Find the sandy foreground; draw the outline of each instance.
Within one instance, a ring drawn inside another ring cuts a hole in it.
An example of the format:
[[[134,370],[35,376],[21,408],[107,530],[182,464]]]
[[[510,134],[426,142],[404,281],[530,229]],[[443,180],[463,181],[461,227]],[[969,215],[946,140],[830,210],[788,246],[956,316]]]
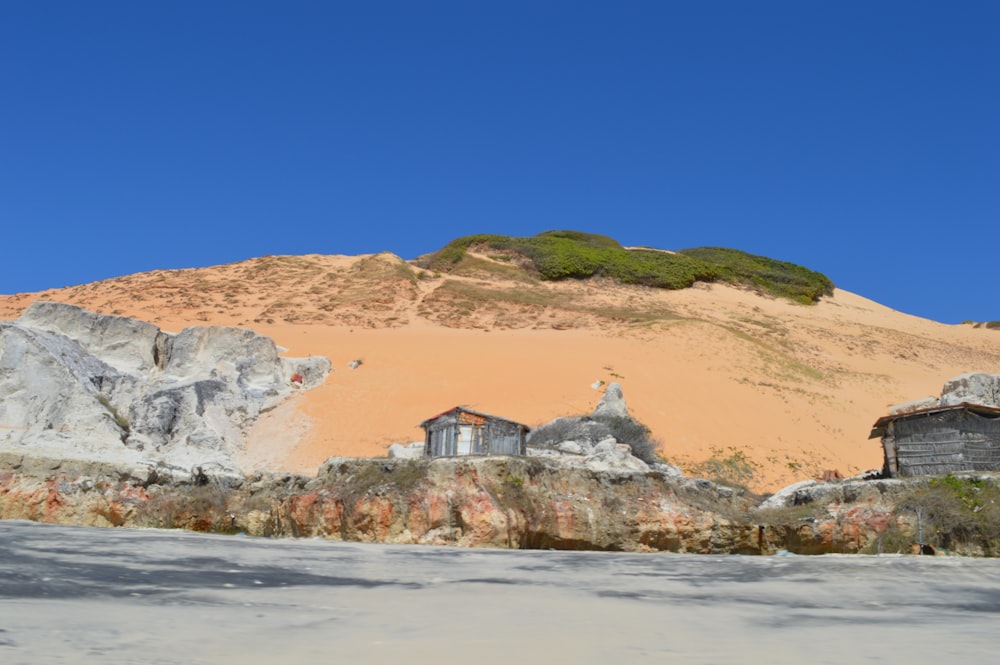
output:
[[[93,284],[0,298],[0,318],[15,318],[32,300],[67,301],[103,313],[133,316],[174,332],[190,325],[236,325],[270,336],[292,356],[319,354],[330,358],[335,369],[324,385],[301,395],[263,417],[247,440],[243,466],[312,473],[330,456],[384,456],[392,443],[423,440],[419,422],[460,404],[536,426],[558,417],[590,412],[608,383],[620,382],[632,414],[651,428],[665,458],[695,474],[706,460],[750,461],[744,482],[757,490],[771,490],[836,469],[846,475],[881,466],[881,446],[868,438],[872,424],[890,405],[939,393],[945,380],[968,371],[1000,373],[1000,331],[966,325],[946,325],[902,314],[842,289],[810,307],[724,285],[703,285],[680,291],[666,291],[596,282],[525,283],[456,275],[414,280],[403,277],[411,267],[392,255],[353,257],[312,255],[301,257],[268,257],[212,268],[146,273]],[[521,304],[508,302],[512,294],[530,293]]]
[[[266,540],[153,530],[119,530],[0,521],[0,662],[11,665],[61,663],[329,663],[569,662],[772,663],[995,663],[996,628],[1000,613],[1000,561],[933,557],[797,556],[760,557],[468,550],[426,547],[349,544],[315,540]]]

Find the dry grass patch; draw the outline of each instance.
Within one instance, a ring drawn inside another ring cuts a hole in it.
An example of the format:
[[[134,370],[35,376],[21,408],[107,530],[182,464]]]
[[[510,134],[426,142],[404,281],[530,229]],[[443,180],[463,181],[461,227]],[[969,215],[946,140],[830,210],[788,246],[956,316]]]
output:
[[[444,322],[463,319],[473,314],[513,314],[512,306],[518,308],[517,317],[520,322],[545,327],[552,327],[553,321],[545,322],[542,317],[547,313],[560,312],[565,315],[558,318],[559,327],[579,327],[583,319],[603,319],[628,324],[645,324],[681,319],[678,315],[665,306],[640,303],[633,305],[622,305],[607,301],[587,302],[586,296],[577,290],[555,288],[540,284],[515,288],[495,287],[483,282],[477,283],[463,280],[447,279],[423,300],[433,313],[428,319]],[[495,324],[504,326],[504,318],[498,318]]]

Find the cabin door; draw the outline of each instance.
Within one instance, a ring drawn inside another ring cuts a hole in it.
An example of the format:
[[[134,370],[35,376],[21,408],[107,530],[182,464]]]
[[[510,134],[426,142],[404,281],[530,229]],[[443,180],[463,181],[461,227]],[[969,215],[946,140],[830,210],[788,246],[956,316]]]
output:
[[[456,455],[470,455],[472,452],[472,448],[473,426],[469,425],[461,425],[458,429],[458,435],[456,443]]]

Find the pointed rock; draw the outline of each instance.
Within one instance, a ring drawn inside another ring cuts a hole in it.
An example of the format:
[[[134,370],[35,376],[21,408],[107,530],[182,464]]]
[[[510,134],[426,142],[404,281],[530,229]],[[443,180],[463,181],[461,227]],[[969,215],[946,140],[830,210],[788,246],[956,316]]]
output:
[[[593,413],[593,417],[622,418],[628,418],[629,414],[620,384],[616,382],[609,384],[601,400],[598,404]]]

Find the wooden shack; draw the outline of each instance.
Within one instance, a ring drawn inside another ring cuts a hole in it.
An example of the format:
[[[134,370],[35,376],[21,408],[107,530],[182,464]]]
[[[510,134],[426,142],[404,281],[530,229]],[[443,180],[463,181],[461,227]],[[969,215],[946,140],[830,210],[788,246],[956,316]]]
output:
[[[1000,408],[966,403],[928,408],[902,414],[886,416],[876,421],[869,438],[881,437],[884,454],[884,475],[891,477],[903,477],[951,473],[965,471],[1000,471]]]
[[[437,457],[471,455],[525,455],[527,433],[531,430],[527,426],[510,420],[478,412],[459,406],[424,421],[420,425],[425,431],[424,457]]]

